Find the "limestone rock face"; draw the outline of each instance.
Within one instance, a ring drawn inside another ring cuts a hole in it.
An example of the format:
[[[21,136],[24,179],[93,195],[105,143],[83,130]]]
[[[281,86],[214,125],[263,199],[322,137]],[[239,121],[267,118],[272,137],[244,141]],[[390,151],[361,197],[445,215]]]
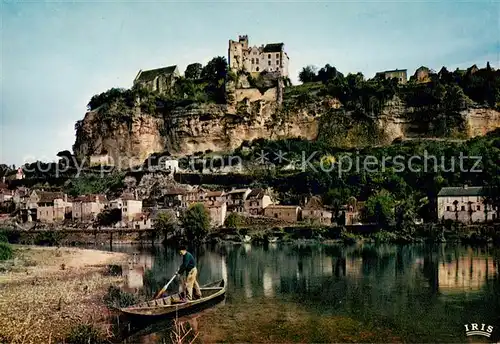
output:
[[[117,166],[119,161],[121,168],[142,163],[150,154],[167,150],[174,155],[185,155],[207,150],[218,151],[229,151],[241,145],[242,141],[263,138],[273,139],[299,137],[310,140],[316,140],[321,133],[321,117],[330,110],[342,109],[342,105],[335,99],[325,98],[320,101],[289,109],[282,108],[283,92],[282,85],[268,90],[263,94],[256,88],[237,89],[234,85],[229,85],[229,100],[227,104],[195,104],[170,110],[162,116],[154,116],[141,112],[140,107],[128,108],[113,106],[109,109],[87,112],[83,120],[76,124],[76,139],[73,149],[77,156],[85,157],[108,154]],[[386,144],[397,138],[404,138],[424,135],[417,120],[411,120],[414,109],[407,107],[400,98],[395,97],[384,105],[380,115],[373,118],[375,130],[379,131],[379,142],[368,142],[371,136],[367,133],[363,144]],[[470,108],[461,112],[466,124],[468,137],[483,135],[500,126],[500,112],[492,109],[478,108]],[[336,134],[353,138],[360,133],[354,122],[353,128]]]

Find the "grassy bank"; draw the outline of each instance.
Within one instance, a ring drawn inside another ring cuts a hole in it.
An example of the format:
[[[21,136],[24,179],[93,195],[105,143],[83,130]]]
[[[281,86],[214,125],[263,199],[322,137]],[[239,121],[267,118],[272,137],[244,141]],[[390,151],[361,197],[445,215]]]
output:
[[[101,336],[106,337],[108,309],[103,299],[109,285],[120,283],[122,277],[107,275],[107,265],[125,262],[127,258],[126,254],[81,249],[13,245],[13,259],[0,261],[0,315],[0,343],[25,343],[76,342],[76,338],[91,327],[85,328],[84,324],[92,324],[92,331]]]

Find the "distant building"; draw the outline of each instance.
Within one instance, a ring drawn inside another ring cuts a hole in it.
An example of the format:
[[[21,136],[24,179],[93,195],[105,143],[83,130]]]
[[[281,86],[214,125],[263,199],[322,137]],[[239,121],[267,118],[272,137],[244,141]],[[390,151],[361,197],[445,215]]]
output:
[[[317,223],[323,225],[331,225],[332,221],[332,212],[327,210],[324,208],[320,198],[314,195],[306,204],[302,210],[302,219],[305,221],[309,221],[313,223]]]
[[[431,74],[435,74],[436,73],[427,67],[423,66],[421,66],[416,70],[414,75],[412,76],[412,80],[413,80],[418,83],[426,83],[431,81]]]
[[[284,43],[273,43],[265,45],[249,47],[249,40],[247,35],[239,36],[238,41],[229,40],[228,59],[228,63],[231,69],[235,71],[246,71],[252,73],[270,72],[278,74],[282,76],[288,76],[288,72],[289,58],[287,54],[284,50]]]
[[[119,198],[111,201],[109,206],[113,209],[120,209],[122,213],[122,221],[129,222],[133,220],[137,214],[142,213],[142,201],[137,199],[133,194],[126,193]]]
[[[207,192],[208,191],[203,188],[197,186],[190,190],[187,190],[185,194],[183,196],[182,200],[186,207],[187,207],[194,203],[202,202],[206,199],[205,198]]]
[[[299,206],[289,205],[268,205],[264,210],[264,215],[268,217],[272,217],[284,221],[293,223],[301,220],[301,209]]]
[[[264,189],[257,188],[259,189],[253,189],[248,195],[245,201],[245,212],[254,215],[263,215],[265,208],[273,203],[270,197]]]
[[[0,189],[0,204],[8,201],[12,200],[14,195],[14,191],[6,189]]]
[[[173,188],[166,190],[166,191],[163,196],[163,206],[167,208],[187,207],[186,203],[184,199],[187,193],[186,190],[178,188]]]
[[[225,196],[223,191],[208,191],[205,196],[205,198],[207,201],[214,202],[225,202]]]
[[[38,221],[47,223],[51,223],[61,221],[71,217],[72,208],[72,204],[68,199],[67,195],[61,192],[33,191],[30,196],[24,209],[22,210],[21,215],[25,221]]]
[[[134,86],[138,85],[150,91],[155,91],[159,93],[164,94],[170,93],[173,89],[175,82],[180,75],[177,65],[172,65],[174,66],[170,66],[151,70],[139,71],[134,81]]]
[[[245,210],[245,201],[247,197],[252,190],[248,188],[243,189],[233,189],[225,193],[225,199],[227,203],[227,208],[228,212],[234,212],[243,213]]]
[[[209,213],[212,226],[219,227],[217,226],[221,226],[224,224],[227,212],[227,206],[225,202],[215,201],[206,201],[203,203]]]
[[[152,227],[152,222],[150,217],[148,213],[136,213],[130,222],[130,227],[131,227],[135,229],[151,229]]]
[[[446,187],[441,189],[437,197],[437,207],[438,219],[443,220],[452,220],[467,223],[483,222],[496,219],[496,209],[491,205],[484,203],[485,191],[483,187],[470,187],[465,185],[462,187]]]
[[[25,175],[23,170],[20,166],[17,170],[16,174],[15,179],[20,180],[25,178]]]
[[[87,195],[85,196],[79,196],[73,200],[72,215],[72,219],[75,221],[94,221],[97,217],[97,216],[109,203],[105,195]]]
[[[407,80],[407,70],[405,69],[401,70],[397,69],[396,70],[392,70],[380,72],[376,73],[376,78],[387,79],[391,79],[395,78],[397,79],[399,84],[406,84]]]

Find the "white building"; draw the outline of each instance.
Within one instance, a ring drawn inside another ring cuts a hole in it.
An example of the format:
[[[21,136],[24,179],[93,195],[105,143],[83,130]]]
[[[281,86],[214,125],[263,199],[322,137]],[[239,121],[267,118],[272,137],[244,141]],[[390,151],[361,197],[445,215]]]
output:
[[[129,194],[123,194],[120,198],[110,201],[110,207],[113,209],[121,209],[122,215],[122,221],[127,221],[129,222],[135,219],[136,215],[142,213],[142,201],[136,199],[133,195]]]
[[[446,187],[441,189],[437,197],[437,204],[438,220],[454,220],[465,223],[472,223],[489,221],[496,219],[496,208],[490,205],[484,203],[485,190],[481,187],[469,187],[465,185],[462,187]]]
[[[250,47],[249,44],[248,35],[240,36],[239,37],[238,41],[229,40],[228,59],[228,63],[231,69],[237,71],[243,70],[252,73],[260,73],[264,71],[278,73],[283,76],[288,76],[289,57],[284,50],[284,43],[274,43],[263,45]]]

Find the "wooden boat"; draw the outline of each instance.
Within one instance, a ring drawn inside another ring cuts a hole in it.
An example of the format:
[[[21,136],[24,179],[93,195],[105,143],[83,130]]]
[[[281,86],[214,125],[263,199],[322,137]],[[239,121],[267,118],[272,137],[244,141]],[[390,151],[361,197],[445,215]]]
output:
[[[142,303],[119,309],[122,313],[133,316],[146,317],[154,317],[170,315],[170,314],[174,315],[178,312],[188,310],[200,307],[225,295],[226,289],[224,279],[216,282],[205,285],[200,288],[202,294],[202,298],[185,302],[182,302],[178,294],[174,294],[161,298],[143,302]]]

